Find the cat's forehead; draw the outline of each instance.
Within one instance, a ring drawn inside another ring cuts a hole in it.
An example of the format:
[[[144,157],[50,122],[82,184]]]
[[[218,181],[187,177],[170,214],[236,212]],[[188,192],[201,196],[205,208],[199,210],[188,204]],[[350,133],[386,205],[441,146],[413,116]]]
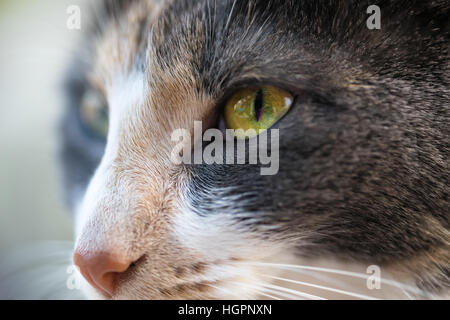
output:
[[[127,131],[127,136],[139,136],[138,140],[147,143],[156,136],[170,138],[170,131],[180,128],[187,128],[196,119],[204,120],[211,105],[211,99],[200,89],[202,80],[195,76],[192,64],[196,62],[195,51],[189,50],[189,46],[195,46],[191,41],[201,41],[202,37],[195,31],[189,36],[184,36],[179,46],[171,43],[173,47],[169,49],[169,43],[177,40],[173,33],[169,38],[166,34],[169,1],[130,1],[127,5],[111,8],[114,12],[107,15],[93,45],[93,60],[91,69],[88,73],[88,79],[92,86],[103,93],[108,102],[111,113],[111,133],[119,135],[122,129]],[[176,110],[182,110],[184,117],[176,117]],[[114,120],[119,118],[125,128],[121,128]],[[151,147],[155,143],[148,143]],[[133,125],[128,126],[132,121]]]
[[[403,74],[406,69],[417,70],[424,64],[420,57],[425,54],[436,59],[441,58],[433,46],[422,47],[418,37],[411,30],[436,39],[439,28],[434,28],[430,31],[429,21],[414,11],[408,13],[399,2],[390,4],[392,10],[383,10],[383,31],[367,29],[367,3],[359,1],[330,1],[323,5],[311,1],[219,0],[133,0],[115,1],[105,0],[101,11],[106,13],[94,15],[98,26],[94,42],[93,63],[90,81],[101,87],[115,79],[117,72],[143,71],[150,85],[187,88],[219,98],[228,89],[247,81],[269,82],[291,90],[307,86],[320,93],[328,94],[332,85],[355,87],[354,77],[364,81],[374,77],[378,73],[386,74],[384,66],[396,61],[397,65],[388,70],[395,78]],[[421,5],[439,10],[439,4],[425,4]],[[412,55],[419,47],[424,51],[422,55]],[[164,82],[175,79],[178,83],[170,84]],[[406,56],[409,58],[399,61],[398,56]],[[397,50],[388,50],[394,44]],[[393,24],[387,21],[402,22]]]
[[[121,6],[105,9],[108,13],[104,19],[94,45],[94,65],[90,74],[91,81],[100,86],[107,86],[120,75],[137,71],[145,73],[150,87],[165,86],[178,92],[188,88],[217,98],[227,89],[247,80],[262,81],[268,78],[273,82],[286,79],[289,72],[298,73],[311,66],[315,56],[308,52],[307,46],[299,42],[297,36],[302,24],[300,16],[303,12],[301,6],[289,1],[282,5],[261,1],[214,1],[210,0],[194,1],[175,0],[167,1],[147,0],[149,1],[123,1]],[[298,70],[292,70],[293,63]],[[305,77],[310,76],[303,71]]]

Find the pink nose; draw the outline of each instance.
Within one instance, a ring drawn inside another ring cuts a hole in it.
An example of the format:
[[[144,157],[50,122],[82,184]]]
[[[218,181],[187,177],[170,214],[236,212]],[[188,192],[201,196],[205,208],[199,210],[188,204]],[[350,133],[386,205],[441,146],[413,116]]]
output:
[[[100,291],[107,296],[112,296],[114,292],[117,278],[120,273],[124,272],[128,269],[132,262],[122,256],[106,252],[98,253],[81,253],[76,251],[74,254],[74,263],[79,268],[82,275],[92,286]]]

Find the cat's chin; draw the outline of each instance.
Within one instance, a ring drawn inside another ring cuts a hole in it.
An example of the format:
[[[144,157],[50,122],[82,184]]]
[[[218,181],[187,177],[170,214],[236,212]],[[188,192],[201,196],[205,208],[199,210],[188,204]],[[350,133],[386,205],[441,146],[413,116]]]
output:
[[[85,299],[90,300],[161,300],[168,299],[160,296],[156,297],[152,296],[149,292],[148,296],[145,292],[139,292],[139,294],[134,293],[125,289],[121,290],[116,294],[112,296],[106,296],[102,294],[96,289],[91,286],[85,281],[81,289]],[[256,294],[250,290],[234,288],[229,288],[236,291],[233,293],[227,293],[227,289],[216,290],[211,288],[210,292],[199,294],[194,294],[191,296],[175,296],[170,299],[193,300],[227,300],[236,299],[236,296],[246,297],[244,299],[260,299],[265,297]]]

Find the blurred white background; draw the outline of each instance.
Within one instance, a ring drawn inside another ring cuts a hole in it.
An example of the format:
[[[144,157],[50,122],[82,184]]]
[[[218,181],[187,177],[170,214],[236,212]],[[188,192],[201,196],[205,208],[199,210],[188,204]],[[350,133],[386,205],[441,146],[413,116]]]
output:
[[[15,248],[47,240],[72,240],[72,221],[64,205],[57,160],[58,136],[58,119],[63,109],[61,82],[71,49],[81,31],[68,29],[65,24],[69,16],[66,11],[69,5],[81,5],[80,1],[75,0],[0,0],[0,254],[11,251]]]

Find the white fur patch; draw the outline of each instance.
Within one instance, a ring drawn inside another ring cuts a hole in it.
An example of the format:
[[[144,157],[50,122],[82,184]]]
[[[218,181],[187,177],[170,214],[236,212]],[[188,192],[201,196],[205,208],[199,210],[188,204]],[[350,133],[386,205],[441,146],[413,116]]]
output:
[[[125,77],[117,77],[117,79],[107,90],[107,95],[109,107],[109,127],[106,148],[100,164],[90,182],[86,191],[84,198],[78,208],[75,220],[75,230],[77,238],[80,236],[84,226],[94,211],[99,198],[105,193],[105,186],[110,178],[108,169],[116,155],[120,141],[119,134],[121,127],[121,120],[128,116],[133,117],[137,117],[137,109],[141,108],[144,101],[146,92],[145,76],[141,73],[134,73]]]

